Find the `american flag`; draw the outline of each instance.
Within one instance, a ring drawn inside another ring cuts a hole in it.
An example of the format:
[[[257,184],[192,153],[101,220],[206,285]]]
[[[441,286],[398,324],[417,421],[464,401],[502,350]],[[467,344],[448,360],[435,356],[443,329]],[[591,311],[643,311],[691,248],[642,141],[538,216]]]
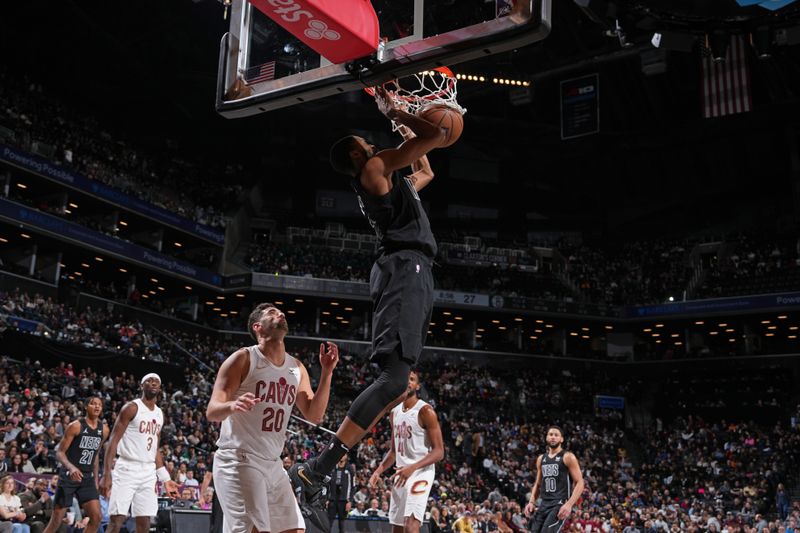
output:
[[[245,73],[245,82],[247,85],[251,85],[274,79],[275,75],[275,69],[276,61],[271,61],[266,63],[249,68]]]
[[[704,118],[718,117],[738,113],[749,112],[752,108],[752,100],[749,68],[746,59],[745,41],[741,36],[732,36],[726,54],[725,61],[715,62],[710,53],[704,53],[701,59],[703,75],[702,77],[703,109]]]

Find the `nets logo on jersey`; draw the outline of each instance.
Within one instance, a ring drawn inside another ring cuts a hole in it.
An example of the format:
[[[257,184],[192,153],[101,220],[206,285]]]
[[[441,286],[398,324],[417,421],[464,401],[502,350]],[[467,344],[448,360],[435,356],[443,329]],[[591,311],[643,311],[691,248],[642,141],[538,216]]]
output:
[[[557,477],[559,474],[559,464],[545,464],[541,466],[543,471],[542,473],[543,477]]]
[[[82,449],[91,450],[95,450],[99,449],[100,443],[101,441],[101,437],[83,436],[82,437],[78,446]]]
[[[276,403],[282,405],[294,405],[296,397],[296,386],[288,384],[285,378],[281,377],[278,382],[271,381],[268,383],[262,380],[257,382],[254,394],[264,402]]]
[[[157,435],[161,432],[161,425],[154,419],[150,421],[141,421],[139,425],[139,432],[144,434]]]

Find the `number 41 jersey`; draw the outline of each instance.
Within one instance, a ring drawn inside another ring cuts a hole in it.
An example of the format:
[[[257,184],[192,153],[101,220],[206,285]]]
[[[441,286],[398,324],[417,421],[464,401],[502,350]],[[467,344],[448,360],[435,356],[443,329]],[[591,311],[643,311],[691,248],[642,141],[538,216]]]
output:
[[[247,348],[250,360],[249,371],[234,396],[235,399],[249,391],[261,400],[250,411],[233,413],[222,422],[217,446],[221,449],[232,449],[245,451],[268,460],[275,460],[279,459],[284,447],[288,422],[296,399],[301,377],[300,369],[295,358],[286,354],[284,364],[278,368],[262,355],[257,345]]]

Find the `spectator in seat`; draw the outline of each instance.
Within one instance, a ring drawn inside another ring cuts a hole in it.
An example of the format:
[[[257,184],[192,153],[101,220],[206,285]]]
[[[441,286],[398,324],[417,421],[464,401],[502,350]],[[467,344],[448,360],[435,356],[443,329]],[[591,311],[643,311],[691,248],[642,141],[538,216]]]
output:
[[[380,513],[380,507],[378,499],[374,498],[370,501],[370,506],[365,512],[365,516],[372,517],[376,518],[381,516]]]
[[[348,517],[363,517],[367,516],[366,511],[366,507],[365,502],[361,501],[356,503],[356,508],[351,510],[348,515]]]
[[[196,488],[200,486],[199,482],[194,476],[194,471],[190,469],[186,471],[186,477],[183,483],[183,485],[187,487]]]
[[[31,489],[27,490],[19,495],[22,507],[27,516],[25,523],[29,525],[32,533],[41,533],[49,521],[53,511],[54,503],[47,491],[47,481],[43,478],[38,478]]]
[[[784,485],[781,483],[777,485],[776,498],[776,503],[778,514],[781,520],[784,521],[787,519],[789,513],[790,505],[790,500],[788,494],[785,489]]]
[[[188,509],[192,507],[195,502],[193,489],[184,487],[181,492],[180,497],[176,501],[174,505],[175,508]]]
[[[19,496],[16,495],[16,482],[11,475],[6,475],[0,481],[0,518],[4,521],[10,521],[12,524],[12,533],[30,533],[30,528],[28,524],[24,523],[27,517],[22,508]]]
[[[452,525],[452,531],[455,533],[474,533],[472,521],[472,517],[471,512],[467,510],[463,515],[455,521]]]
[[[43,440],[37,439],[35,446],[35,452],[30,462],[37,472],[48,471],[53,471],[55,467],[55,460],[50,456],[50,451],[45,444]]]

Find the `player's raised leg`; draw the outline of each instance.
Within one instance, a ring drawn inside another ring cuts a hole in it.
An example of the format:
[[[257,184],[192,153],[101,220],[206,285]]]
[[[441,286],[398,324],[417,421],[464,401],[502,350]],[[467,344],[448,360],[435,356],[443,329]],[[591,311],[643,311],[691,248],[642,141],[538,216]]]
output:
[[[375,96],[379,110],[388,118],[408,128],[407,139],[396,148],[379,151],[362,137],[351,136],[341,139],[331,148],[331,163],[335,170],[349,176],[364,214],[380,240],[380,256],[374,264],[370,278],[371,298],[374,304],[372,358],[381,368],[380,376],[354,400],[335,436],[318,457],[292,467],[290,476],[294,485],[304,490],[303,514],[326,532],[330,524],[321,496],[328,476],[336,464],[404,395],[411,366],[416,363],[424,345],[433,305],[433,285],[432,266],[437,246],[418,193],[435,177],[425,154],[445,143],[445,131],[427,120],[400,109],[386,90],[377,88]],[[414,172],[408,176],[401,177],[395,172],[410,166]]]

